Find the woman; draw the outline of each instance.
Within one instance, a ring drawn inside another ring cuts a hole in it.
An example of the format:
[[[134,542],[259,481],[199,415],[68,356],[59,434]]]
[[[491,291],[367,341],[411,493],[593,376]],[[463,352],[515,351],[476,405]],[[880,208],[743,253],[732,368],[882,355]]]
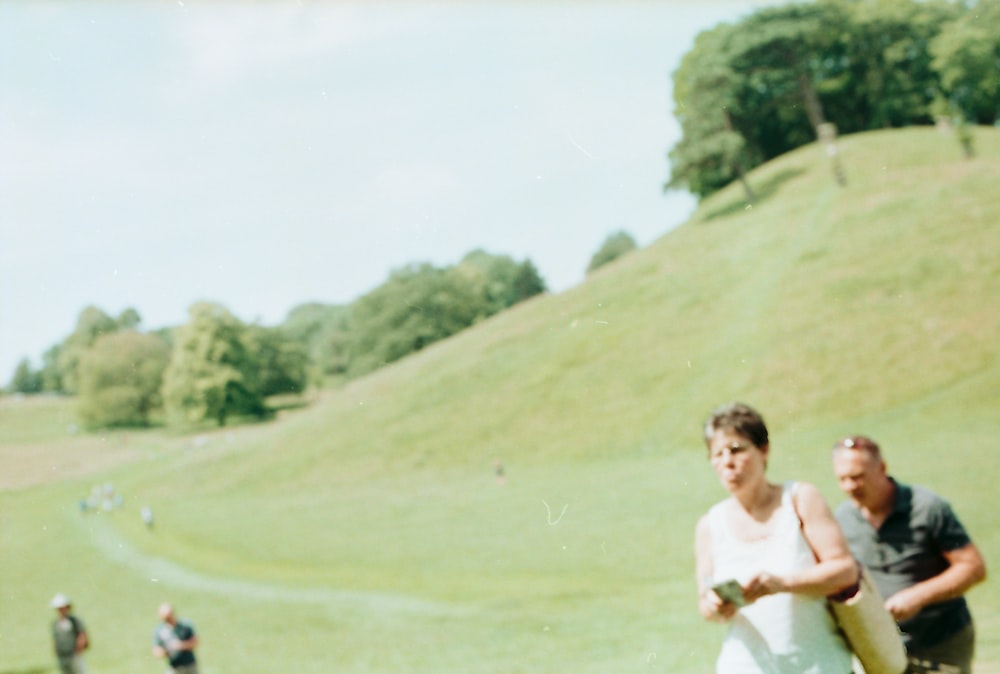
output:
[[[735,403],[717,409],[705,423],[704,434],[712,466],[731,497],[713,506],[697,523],[695,548],[700,610],[705,619],[730,623],[716,666],[718,674],[848,674],[851,670],[851,655],[826,606],[826,597],[858,582],[858,569],[832,513],[814,484],[800,483],[771,484],[765,477],[769,448],[768,431],[761,415],[749,406]],[[738,582],[735,596],[722,597],[715,587],[727,580]]]

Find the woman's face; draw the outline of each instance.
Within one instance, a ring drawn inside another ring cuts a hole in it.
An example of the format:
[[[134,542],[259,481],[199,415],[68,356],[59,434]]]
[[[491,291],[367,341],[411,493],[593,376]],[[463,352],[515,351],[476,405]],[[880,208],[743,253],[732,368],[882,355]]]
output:
[[[728,491],[734,492],[744,485],[762,477],[766,466],[767,447],[761,448],[754,445],[750,440],[734,432],[719,429],[710,436],[708,444],[710,461],[722,484]]]

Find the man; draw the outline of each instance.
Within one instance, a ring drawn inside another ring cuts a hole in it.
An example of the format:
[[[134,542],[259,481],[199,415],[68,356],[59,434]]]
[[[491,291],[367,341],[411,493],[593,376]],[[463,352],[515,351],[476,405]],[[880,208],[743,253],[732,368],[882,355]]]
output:
[[[969,588],[986,579],[985,561],[947,502],[928,489],[899,483],[889,475],[877,443],[865,436],[853,436],[838,442],[833,449],[833,467],[840,488],[849,498],[834,512],[853,554],[869,569],[871,577],[900,628],[910,661],[908,672],[941,672],[969,674],[973,657],[975,634],[971,615],[963,595]]]
[[[167,658],[169,666],[166,674],[198,674],[198,670],[194,650],[198,645],[198,640],[193,627],[190,623],[177,619],[173,606],[167,602],[159,606],[159,616],[161,620],[154,633],[152,653],[156,658]]]
[[[83,622],[71,613],[71,601],[66,595],[59,593],[51,601],[52,608],[56,609],[58,615],[52,624],[53,643],[61,674],[86,674],[86,669],[82,653],[89,645],[89,639]]]

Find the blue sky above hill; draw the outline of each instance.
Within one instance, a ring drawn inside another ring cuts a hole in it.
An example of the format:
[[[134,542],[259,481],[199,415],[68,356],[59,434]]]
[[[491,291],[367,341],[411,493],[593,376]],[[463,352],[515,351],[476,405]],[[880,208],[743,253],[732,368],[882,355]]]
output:
[[[668,173],[666,153],[680,133],[671,116],[670,75],[700,30],[744,16],[761,2],[701,2],[347,3],[27,2],[0,3],[0,215],[0,382],[7,383],[20,357],[39,364],[41,352],[71,333],[78,313],[91,303],[112,314],[135,306],[148,329],[183,323],[190,304],[203,299],[220,302],[244,320],[275,324],[302,302],[348,303],[381,283],[391,270],[412,262],[453,263],[474,248],[532,259],[552,291],[562,291],[580,282],[590,257],[610,232],[624,229],[645,245],[686,219],[695,203],[687,194],[661,192]]]

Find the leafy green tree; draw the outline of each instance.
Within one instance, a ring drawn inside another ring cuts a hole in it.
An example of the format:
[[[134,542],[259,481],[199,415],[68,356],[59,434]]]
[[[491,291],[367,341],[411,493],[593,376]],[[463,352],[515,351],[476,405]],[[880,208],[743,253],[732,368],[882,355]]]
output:
[[[74,330],[64,341],[59,354],[59,370],[64,392],[71,393],[76,393],[78,389],[78,370],[80,361],[87,349],[102,335],[117,332],[118,328],[117,322],[102,310],[94,306],[88,306],[81,311]]]
[[[150,414],[161,406],[161,389],[165,370],[170,358],[170,348],[163,340],[153,335],[128,330],[98,337],[92,346],[83,355],[79,364],[79,387],[76,412],[84,426],[91,428],[147,426],[150,421]]]
[[[624,231],[618,231],[608,236],[600,247],[593,255],[588,265],[587,270],[588,274],[636,249],[637,245],[635,241],[631,235]]]
[[[281,328],[252,326],[248,328],[247,341],[249,349],[256,361],[256,377],[260,395],[264,397],[280,394],[299,393],[306,389],[307,381],[308,358],[305,346],[288,338]]]
[[[41,383],[43,391],[52,392],[61,392],[64,390],[60,365],[60,357],[62,349],[62,344],[55,344],[43,353],[40,374]]]
[[[963,5],[939,0],[820,0],[810,3],[763,8],[732,25],[723,24],[701,34],[674,74],[675,113],[683,131],[681,140],[670,150],[671,174],[667,187],[686,187],[701,198],[740,178],[750,202],[754,198],[744,172],[785,152],[814,141],[831,121],[841,134],[882,127],[931,122],[930,106],[938,89],[938,74],[931,66],[930,44],[943,26],[963,12]]]
[[[816,83],[823,76],[821,55],[829,48],[830,42],[842,22],[842,13],[837,4],[821,3],[793,4],[759,10],[748,17],[732,32],[726,46],[727,60],[739,80],[741,105],[735,125],[746,139],[758,147],[762,158],[766,160],[815,139],[819,128],[826,120]]]
[[[467,254],[458,265],[461,271],[466,272],[470,283],[478,285],[487,305],[487,315],[495,314],[533,296],[545,292],[545,284],[532,263],[527,259],[519,263],[507,255],[494,255],[482,250],[474,250]]]
[[[516,272],[511,282],[511,291],[509,298],[513,300],[512,305],[546,292],[547,288],[546,284],[533,262],[528,258],[518,264]]]
[[[42,381],[40,372],[33,370],[29,359],[23,358],[17,365],[8,388],[12,392],[26,394],[34,394],[42,391]]]
[[[342,305],[329,305],[318,303],[307,303],[292,309],[281,326],[282,331],[293,342],[302,346],[308,355],[310,372],[309,379],[320,386],[327,376],[345,375],[349,368],[349,356],[348,319],[350,307]]]
[[[232,415],[250,415],[263,416],[266,412],[256,373],[257,362],[249,345],[247,326],[220,305],[201,301],[189,308],[189,322],[175,330],[172,356],[164,376],[164,399],[168,416],[173,422],[195,422],[212,419],[222,427]]]
[[[955,113],[960,120],[981,124],[995,124],[1000,112],[1000,0],[978,0],[973,7],[958,18],[946,24],[931,42],[932,67],[939,76],[941,88]]]
[[[747,140],[733,126],[733,112],[739,110],[740,82],[730,63],[727,47],[736,28],[726,24],[720,25],[697,36],[694,48],[685,55],[673,78],[674,84],[675,116],[682,128],[682,138],[670,151],[671,176],[666,188],[686,187],[693,194],[703,197],[739,178],[749,202],[755,197],[745,177],[746,164],[754,165],[754,158],[748,156]]]
[[[835,120],[843,131],[894,127],[932,122],[931,107],[938,88],[937,74],[932,67],[931,44],[944,25],[958,16],[962,10],[961,5],[941,1],[919,2],[912,0],[880,0],[873,2],[849,2],[851,17],[850,34],[845,36],[843,57],[848,65],[845,71],[860,119],[853,123]]]
[[[489,306],[479,286],[469,282],[468,274],[459,268],[440,269],[426,263],[410,265],[392,272],[387,281],[352,304],[350,316],[350,352],[351,374],[364,374],[399,359],[458,332],[489,314]]]

